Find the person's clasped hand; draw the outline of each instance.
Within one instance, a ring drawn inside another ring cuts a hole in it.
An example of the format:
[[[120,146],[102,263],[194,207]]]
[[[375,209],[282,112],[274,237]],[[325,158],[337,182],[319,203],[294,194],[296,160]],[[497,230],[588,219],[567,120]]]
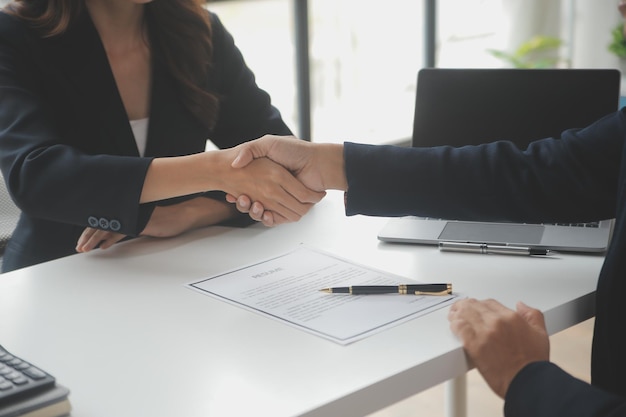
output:
[[[260,158],[251,158],[240,166],[229,166],[228,184],[223,189],[227,195],[227,201],[232,203],[239,197],[244,196],[250,201],[259,202],[265,210],[271,211],[273,215],[273,224],[278,224],[297,221],[309,211],[311,207],[325,196],[325,192],[308,187],[298,178],[296,178],[284,164],[278,163],[269,158],[262,157]],[[237,147],[232,149],[233,155],[231,161],[240,159],[241,151]]]
[[[261,138],[241,144],[233,149],[237,153],[232,163],[232,168],[241,169],[259,159],[267,158],[281,165],[291,172],[300,182],[310,190],[325,195],[325,190],[335,187],[325,182],[325,171],[331,161],[319,157],[319,148],[314,147],[311,143],[291,137],[267,135]],[[236,196],[232,194],[227,194],[227,201],[236,204],[239,212],[248,213],[253,220],[260,221],[267,226],[284,223],[289,220],[278,214],[262,201],[244,193]],[[309,200],[305,202],[314,202]]]
[[[543,315],[540,311],[518,302],[516,311],[507,308],[495,300],[464,299],[457,302],[451,306],[448,316],[452,332],[459,337],[468,356],[494,392],[503,398],[516,374],[524,367],[533,362],[549,360],[549,340]]]

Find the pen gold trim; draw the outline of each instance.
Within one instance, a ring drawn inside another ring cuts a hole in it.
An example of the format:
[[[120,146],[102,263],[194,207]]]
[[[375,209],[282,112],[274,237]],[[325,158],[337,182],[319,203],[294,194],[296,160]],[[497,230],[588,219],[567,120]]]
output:
[[[416,291],[415,290],[414,295],[421,295],[438,296],[442,296],[447,295],[452,293],[451,289],[450,289],[439,292],[428,292]]]
[[[452,284],[447,284],[447,289],[440,292],[431,292],[415,291],[414,294],[417,295],[427,295],[442,296],[447,295],[452,293]]]

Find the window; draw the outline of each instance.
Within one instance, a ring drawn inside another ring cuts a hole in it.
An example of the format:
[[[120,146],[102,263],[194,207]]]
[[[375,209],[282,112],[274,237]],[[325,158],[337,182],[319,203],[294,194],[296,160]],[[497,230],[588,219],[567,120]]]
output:
[[[312,138],[316,141],[339,141],[350,140],[373,143],[396,140],[410,137],[416,75],[422,60],[422,1],[408,0],[394,0],[391,8],[384,1],[352,0],[310,0],[309,5],[310,29],[310,60],[312,127]],[[259,0],[210,3],[209,8],[218,14],[234,37],[247,62],[256,74],[258,84],[270,93],[274,102],[291,128],[297,130],[294,64],[293,10],[290,0]]]
[[[409,139],[411,135],[417,72],[423,65],[423,1],[409,0],[378,1],[368,0],[309,0],[310,34],[310,60],[312,140],[327,142],[350,140],[367,143],[393,143]],[[258,84],[270,93],[274,102],[291,128],[296,132],[297,124],[294,61],[293,13],[291,0],[243,0],[209,3],[209,8],[218,14],[234,38],[256,76]],[[503,64],[486,52],[487,48],[501,49],[503,31],[502,0],[439,0],[438,5],[438,33],[437,54],[438,66],[493,67]]]
[[[350,140],[367,143],[394,143],[407,140],[411,135],[417,71],[423,66],[423,16],[424,0],[309,0],[312,140],[326,142]],[[500,67],[509,65],[490,54],[487,49],[512,51],[535,34],[557,37],[563,40],[560,66],[585,67],[619,67],[619,60],[606,50],[611,39],[610,30],[621,21],[616,2],[599,2],[590,0],[437,0],[437,67]],[[232,33],[248,64],[256,75],[258,84],[269,93],[289,126],[297,133],[298,124],[295,68],[293,2],[298,0],[223,0],[208,2],[208,8],[217,13],[228,30]],[[0,0],[0,6],[9,1]]]

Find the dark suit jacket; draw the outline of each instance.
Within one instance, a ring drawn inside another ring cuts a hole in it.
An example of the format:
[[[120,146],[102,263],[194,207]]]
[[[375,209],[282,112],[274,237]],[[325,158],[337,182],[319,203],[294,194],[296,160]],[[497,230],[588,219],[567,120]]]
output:
[[[584,129],[565,131],[560,139],[548,138],[532,143],[526,151],[519,151],[512,143],[500,142],[474,147],[402,148],[385,146],[379,147],[346,143],[344,153],[349,190],[346,199],[346,213],[391,216],[410,215],[439,216],[463,219],[488,220],[501,219],[532,222],[582,222],[616,217],[615,229],[598,282],[592,362],[592,386],[575,379],[551,363],[534,363],[524,368],[515,378],[506,395],[505,412],[506,416],[626,416],[626,303],[622,300],[626,294],[626,122],[626,109],[606,117]]]
[[[22,22],[4,13],[0,14],[0,166],[10,193],[22,214],[4,255],[3,270],[13,269],[72,254],[79,235],[86,226],[93,226],[134,236],[141,232],[147,221],[154,204],[138,205],[146,171],[153,157],[183,155],[202,152],[209,137],[220,148],[230,147],[265,134],[290,134],[279,113],[270,103],[269,96],[257,87],[253,74],[246,66],[230,35],[215,15],[211,15],[214,50],[214,65],[206,87],[220,97],[220,111],[216,127],[210,132],[184,108],[180,100],[176,83],[163,65],[153,62],[153,80],[146,156],[141,159],[102,44],[87,12],[63,35],[43,39]]]

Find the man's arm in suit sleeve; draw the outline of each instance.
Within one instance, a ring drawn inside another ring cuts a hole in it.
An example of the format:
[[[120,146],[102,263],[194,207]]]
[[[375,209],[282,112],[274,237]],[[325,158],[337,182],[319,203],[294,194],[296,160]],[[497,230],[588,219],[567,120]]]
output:
[[[513,380],[506,394],[504,411],[506,417],[552,417],[556,416],[579,417],[621,417],[626,416],[626,399],[606,392],[578,379],[567,373],[553,363],[547,362],[536,362],[528,365],[521,370]]]
[[[526,150],[518,150],[512,142],[502,141],[476,146],[461,147],[408,148],[393,146],[377,146],[346,143],[344,149],[346,176],[348,181],[347,214],[359,214],[389,216],[413,215],[471,220],[503,220],[532,222],[565,221],[575,222],[605,219],[614,217],[619,172],[626,128],[626,114],[624,110],[608,116],[586,128],[565,131],[560,138],[547,138],[533,142]]]

